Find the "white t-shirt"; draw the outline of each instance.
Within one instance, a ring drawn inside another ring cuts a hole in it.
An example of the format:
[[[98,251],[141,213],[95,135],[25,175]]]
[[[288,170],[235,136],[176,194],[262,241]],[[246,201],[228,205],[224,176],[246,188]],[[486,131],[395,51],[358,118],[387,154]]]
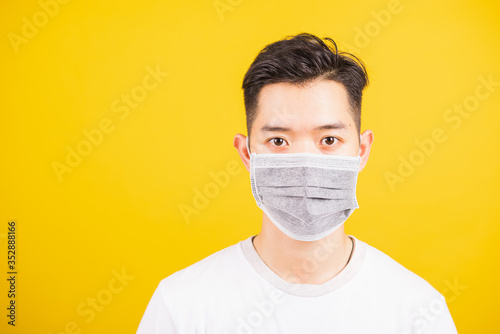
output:
[[[437,333],[441,334],[458,333],[443,296],[426,281],[410,271],[382,252],[349,234],[356,244],[350,261],[340,273],[330,280],[320,285],[308,284],[293,284],[280,277],[265,264],[256,251],[250,237],[215,253],[163,279],[156,289],[147,307],[137,330],[137,334],[233,334],[282,333],[287,334],[332,333],[367,333],[396,334]]]

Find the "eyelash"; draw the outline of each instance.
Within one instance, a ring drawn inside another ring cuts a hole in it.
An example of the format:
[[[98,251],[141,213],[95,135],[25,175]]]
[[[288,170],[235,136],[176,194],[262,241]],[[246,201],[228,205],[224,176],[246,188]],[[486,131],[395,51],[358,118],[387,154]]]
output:
[[[325,145],[328,146],[332,146],[336,144],[340,139],[334,136],[328,136],[321,139],[321,143],[322,141],[328,138],[333,138],[334,142],[332,145]],[[268,140],[268,142],[272,142],[276,139],[280,139],[284,141],[284,142],[288,142],[283,138],[279,137],[273,137]],[[273,145],[277,147],[281,147],[284,145]]]

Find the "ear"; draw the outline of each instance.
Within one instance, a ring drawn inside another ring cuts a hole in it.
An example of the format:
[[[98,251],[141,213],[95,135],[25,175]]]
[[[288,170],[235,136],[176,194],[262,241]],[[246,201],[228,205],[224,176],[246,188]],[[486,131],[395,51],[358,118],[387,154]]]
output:
[[[236,134],[233,140],[233,145],[237,150],[243,163],[249,173],[250,170],[250,157],[248,153],[247,148],[246,139],[247,137],[241,134]]]
[[[370,151],[374,138],[373,132],[370,130],[366,130],[361,134],[360,149],[360,155],[361,159],[359,171],[361,172],[364,168],[367,163],[370,152]]]

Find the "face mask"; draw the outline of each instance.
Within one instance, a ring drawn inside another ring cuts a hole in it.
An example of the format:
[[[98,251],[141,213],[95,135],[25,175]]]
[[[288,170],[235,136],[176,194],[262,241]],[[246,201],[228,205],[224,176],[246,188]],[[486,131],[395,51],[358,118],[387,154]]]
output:
[[[303,241],[314,241],[324,238],[341,226],[358,206],[356,195],[356,186],[359,169],[360,157],[332,155],[305,153],[295,153],[263,154],[250,153],[247,136],[247,150],[250,156],[250,175],[252,192],[258,207],[262,209],[279,230],[291,238]]]

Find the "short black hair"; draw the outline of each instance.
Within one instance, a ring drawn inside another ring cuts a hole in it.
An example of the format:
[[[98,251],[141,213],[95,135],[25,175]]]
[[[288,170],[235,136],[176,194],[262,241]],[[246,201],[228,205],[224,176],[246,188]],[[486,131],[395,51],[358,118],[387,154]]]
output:
[[[319,79],[333,80],[343,85],[347,91],[352,114],[359,134],[360,131],[362,91],[368,84],[368,75],[364,64],[360,59],[348,52],[339,52],[335,41],[327,37],[323,39],[327,42],[331,42],[332,46],[328,45],[321,39],[314,35],[307,33],[300,33],[294,36],[289,35],[283,39],[267,45],[259,53],[244,76],[242,87],[244,91],[244,98],[248,136],[257,113],[259,93],[264,86],[268,84],[284,82],[291,83],[301,86]]]

